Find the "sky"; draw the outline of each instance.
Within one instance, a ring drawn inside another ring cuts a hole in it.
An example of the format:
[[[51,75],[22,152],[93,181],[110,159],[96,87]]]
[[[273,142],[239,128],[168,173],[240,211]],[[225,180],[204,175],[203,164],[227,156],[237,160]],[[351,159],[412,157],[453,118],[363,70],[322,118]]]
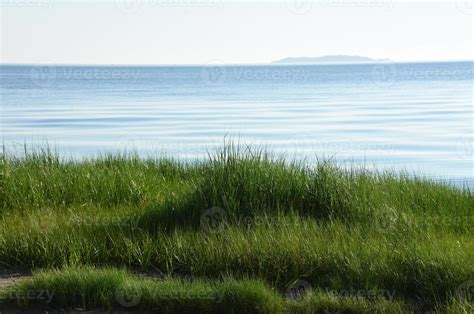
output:
[[[395,61],[473,60],[473,16],[469,8],[470,0],[413,3],[399,0],[292,0],[275,2],[261,1],[234,2],[223,0],[115,0],[95,2],[76,2],[61,0],[1,0],[1,63],[108,64],[158,64],[265,63],[287,57],[316,56],[337,54],[358,55],[379,59],[388,58]]]

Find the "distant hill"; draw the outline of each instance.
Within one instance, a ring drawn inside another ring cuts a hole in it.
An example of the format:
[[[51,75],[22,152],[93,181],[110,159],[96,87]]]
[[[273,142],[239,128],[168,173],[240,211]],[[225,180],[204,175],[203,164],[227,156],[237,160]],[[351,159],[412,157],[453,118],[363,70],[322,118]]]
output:
[[[360,56],[340,55],[326,55],[328,56],[314,57],[290,57],[275,61],[271,62],[274,64],[310,64],[331,63],[362,63],[381,62],[390,61],[387,59],[374,59],[367,57]]]

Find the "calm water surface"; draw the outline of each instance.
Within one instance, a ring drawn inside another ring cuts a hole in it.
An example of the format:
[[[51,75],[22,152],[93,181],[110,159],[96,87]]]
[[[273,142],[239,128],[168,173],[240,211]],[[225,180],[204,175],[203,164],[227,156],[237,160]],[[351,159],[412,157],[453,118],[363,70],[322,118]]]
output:
[[[382,169],[404,170],[436,178],[474,185],[473,146],[473,62],[451,62],[447,63],[396,63],[345,65],[257,66],[178,66],[174,67],[144,66],[0,66],[1,102],[1,136],[6,146],[13,150],[24,144],[49,143],[61,152],[78,158],[111,151],[133,149],[144,155],[162,153],[189,159],[204,157],[208,151],[222,144],[224,138],[239,138],[240,142],[266,146],[276,153],[313,162],[318,157],[330,157],[343,164],[361,164]]]

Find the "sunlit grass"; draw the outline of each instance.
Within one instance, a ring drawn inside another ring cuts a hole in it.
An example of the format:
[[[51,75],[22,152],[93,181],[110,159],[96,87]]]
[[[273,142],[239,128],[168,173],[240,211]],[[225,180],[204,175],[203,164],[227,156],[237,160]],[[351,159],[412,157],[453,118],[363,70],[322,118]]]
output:
[[[4,153],[0,158],[0,268],[10,269],[23,268],[33,269],[59,267],[56,272],[37,275],[33,282],[41,286],[59,285],[64,297],[53,306],[66,307],[113,307],[109,286],[93,278],[100,276],[129,278],[129,274],[111,269],[99,274],[92,267],[122,267],[172,278],[186,276],[198,279],[213,287],[229,280],[244,284],[248,281],[266,293],[246,297],[241,288],[235,300],[242,306],[250,302],[247,310],[272,311],[303,311],[307,306],[315,311],[394,312],[410,309],[443,311],[469,308],[456,297],[462,285],[474,279],[474,198],[471,191],[401,174],[342,169],[325,160],[314,167],[273,157],[263,150],[239,147],[230,144],[205,161],[187,164],[167,159],[141,159],[133,153],[109,155],[80,161],[66,160],[48,150],[25,153],[23,158]],[[392,299],[355,301],[351,297],[327,295],[327,291],[383,291],[393,293]],[[307,282],[312,292],[302,300],[284,300],[283,292],[299,279]],[[167,304],[165,310],[201,308],[208,305],[215,312],[221,308],[190,300],[187,304]],[[150,298],[140,306],[162,304],[158,295],[144,293]],[[69,279],[82,275],[87,286],[74,285]],[[101,291],[102,299],[91,297],[95,290]],[[49,275],[57,281],[46,281]],[[72,297],[83,292],[82,298]],[[184,285],[186,290],[195,286]]]

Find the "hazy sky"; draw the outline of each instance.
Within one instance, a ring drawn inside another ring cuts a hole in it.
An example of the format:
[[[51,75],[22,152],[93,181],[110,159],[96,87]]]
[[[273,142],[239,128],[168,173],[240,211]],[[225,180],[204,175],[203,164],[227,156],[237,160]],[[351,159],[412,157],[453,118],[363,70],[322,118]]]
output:
[[[261,63],[291,56],[318,56],[330,54],[348,54],[404,61],[415,60],[473,60],[473,16],[468,8],[469,0],[437,2],[410,3],[398,0],[295,0],[275,2],[231,2],[224,0],[124,0],[93,2],[75,2],[55,0],[2,0],[1,28],[1,63],[153,64],[200,64],[217,62],[228,63]]]

